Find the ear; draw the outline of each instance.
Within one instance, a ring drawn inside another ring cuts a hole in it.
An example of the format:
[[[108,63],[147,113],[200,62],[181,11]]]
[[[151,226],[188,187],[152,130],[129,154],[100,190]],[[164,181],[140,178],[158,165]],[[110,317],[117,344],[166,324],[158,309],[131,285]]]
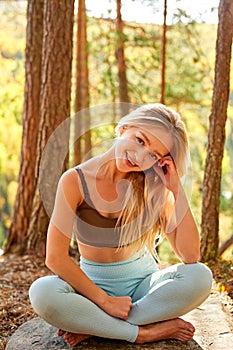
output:
[[[128,129],[127,125],[123,125],[125,126],[121,126],[118,130],[120,136]]]

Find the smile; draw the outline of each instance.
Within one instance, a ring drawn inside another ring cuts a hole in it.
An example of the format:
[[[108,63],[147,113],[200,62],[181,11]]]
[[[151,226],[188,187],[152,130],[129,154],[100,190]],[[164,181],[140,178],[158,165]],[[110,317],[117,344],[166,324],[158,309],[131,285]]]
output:
[[[137,163],[133,162],[128,155],[128,152],[126,152],[126,159],[128,166],[133,167],[137,167],[138,166]]]

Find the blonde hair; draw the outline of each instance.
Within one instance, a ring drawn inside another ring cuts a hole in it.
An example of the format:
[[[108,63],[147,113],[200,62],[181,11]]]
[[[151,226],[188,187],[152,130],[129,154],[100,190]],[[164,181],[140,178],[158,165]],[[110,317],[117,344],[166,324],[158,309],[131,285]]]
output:
[[[139,251],[145,246],[157,258],[155,248],[161,234],[165,233],[168,225],[174,218],[172,214],[174,211],[174,204],[173,197],[164,185],[162,181],[152,168],[142,172],[132,172],[129,176],[130,185],[127,189],[122,211],[118,219],[117,225],[121,227],[121,233],[120,237],[119,248],[126,245],[131,244],[135,252]],[[156,129],[162,128],[172,137],[173,145],[169,151],[174,161],[179,177],[182,177],[186,172],[188,156],[188,144],[187,135],[183,123],[179,114],[170,108],[164,105],[155,103],[142,106],[120,119],[115,131],[120,136],[125,128],[135,127],[140,127],[146,129],[151,133]]]

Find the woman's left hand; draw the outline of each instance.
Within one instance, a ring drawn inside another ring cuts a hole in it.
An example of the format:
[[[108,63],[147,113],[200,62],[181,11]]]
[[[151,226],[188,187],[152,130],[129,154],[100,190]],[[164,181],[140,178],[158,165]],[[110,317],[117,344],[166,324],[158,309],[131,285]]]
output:
[[[165,186],[171,191],[175,194],[177,194],[179,190],[180,186],[180,181],[178,173],[176,167],[172,158],[171,155],[167,155],[162,158],[158,160],[158,161],[153,167],[155,171],[161,179]]]

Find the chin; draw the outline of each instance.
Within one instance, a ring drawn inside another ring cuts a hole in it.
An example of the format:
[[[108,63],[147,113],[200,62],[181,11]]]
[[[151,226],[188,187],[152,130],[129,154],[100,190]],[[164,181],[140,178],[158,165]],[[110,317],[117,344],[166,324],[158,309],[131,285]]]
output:
[[[125,173],[129,173],[133,171],[129,169],[125,166],[121,164],[118,165],[117,163],[117,168],[119,172]]]
[[[121,160],[116,161],[116,165],[118,170],[123,173],[128,173],[134,171],[136,170],[134,170],[128,166],[127,165],[124,159],[119,159]]]

